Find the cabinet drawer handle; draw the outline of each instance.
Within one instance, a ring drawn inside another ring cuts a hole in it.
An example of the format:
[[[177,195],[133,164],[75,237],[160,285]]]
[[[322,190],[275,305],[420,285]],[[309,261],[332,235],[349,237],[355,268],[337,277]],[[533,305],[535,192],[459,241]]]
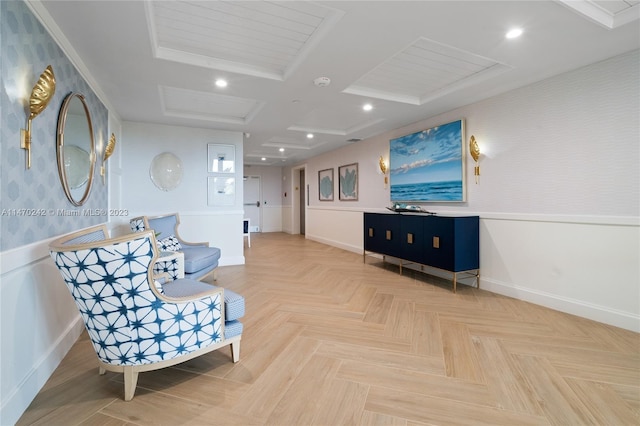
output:
[[[369,237],[373,237],[374,235],[374,230],[373,228],[369,228],[368,231],[368,235]]]
[[[390,230],[386,230],[386,240],[391,240],[392,238],[392,234]]]
[[[414,240],[414,235],[412,233],[408,233],[407,236],[407,243],[409,244],[413,244]]]
[[[440,241],[438,236],[434,236],[433,239],[433,248],[439,248],[440,244]]]

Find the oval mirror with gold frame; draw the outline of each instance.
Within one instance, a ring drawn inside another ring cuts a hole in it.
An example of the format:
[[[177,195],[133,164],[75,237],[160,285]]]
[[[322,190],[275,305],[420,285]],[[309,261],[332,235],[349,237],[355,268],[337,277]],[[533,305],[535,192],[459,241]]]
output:
[[[57,127],[57,159],[59,176],[66,196],[71,203],[76,206],[81,206],[87,201],[92,186],[95,163],[95,144],[90,113],[84,97],[81,93],[70,93],[64,100],[60,110]]]

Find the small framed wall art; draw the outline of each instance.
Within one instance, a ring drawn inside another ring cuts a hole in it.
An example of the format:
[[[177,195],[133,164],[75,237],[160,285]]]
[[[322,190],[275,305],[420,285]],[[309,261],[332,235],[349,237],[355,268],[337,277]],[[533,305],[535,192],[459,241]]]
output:
[[[207,150],[208,164],[208,173],[235,173],[235,145],[213,144],[208,144]]]
[[[319,199],[321,201],[334,201],[334,169],[332,168],[330,169],[320,170],[318,173]]]
[[[339,199],[342,201],[358,201],[358,163],[354,163],[339,167]]]
[[[235,204],[235,177],[226,177],[218,176],[216,177],[208,177],[208,198],[207,196],[208,205],[223,206],[231,206]]]

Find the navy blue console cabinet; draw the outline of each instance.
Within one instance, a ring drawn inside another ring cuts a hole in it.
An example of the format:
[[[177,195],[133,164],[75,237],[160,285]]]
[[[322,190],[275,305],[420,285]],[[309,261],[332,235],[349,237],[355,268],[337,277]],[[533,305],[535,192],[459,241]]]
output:
[[[479,289],[479,216],[443,216],[418,214],[370,213],[364,212],[364,249],[363,256],[366,263],[367,252],[377,253],[399,259],[401,275],[403,261],[444,270],[453,273],[453,291],[456,292],[457,277],[459,273],[474,275]]]

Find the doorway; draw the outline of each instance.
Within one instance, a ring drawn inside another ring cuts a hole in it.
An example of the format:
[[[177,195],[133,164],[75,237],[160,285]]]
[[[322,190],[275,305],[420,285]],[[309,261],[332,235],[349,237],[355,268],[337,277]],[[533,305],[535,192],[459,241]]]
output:
[[[308,197],[306,179],[306,165],[302,165],[292,169],[291,172],[292,192],[291,209],[291,233],[305,235],[306,231],[306,206],[308,202]]]
[[[244,194],[243,198],[244,218],[249,219],[250,221],[250,225],[249,232],[261,232],[262,215],[261,200],[261,176],[244,176],[243,179],[244,186],[243,190]]]
[[[300,235],[305,235],[305,208],[308,196],[305,178],[305,171],[306,170],[302,169],[299,171],[300,175],[299,177],[300,181]]]

